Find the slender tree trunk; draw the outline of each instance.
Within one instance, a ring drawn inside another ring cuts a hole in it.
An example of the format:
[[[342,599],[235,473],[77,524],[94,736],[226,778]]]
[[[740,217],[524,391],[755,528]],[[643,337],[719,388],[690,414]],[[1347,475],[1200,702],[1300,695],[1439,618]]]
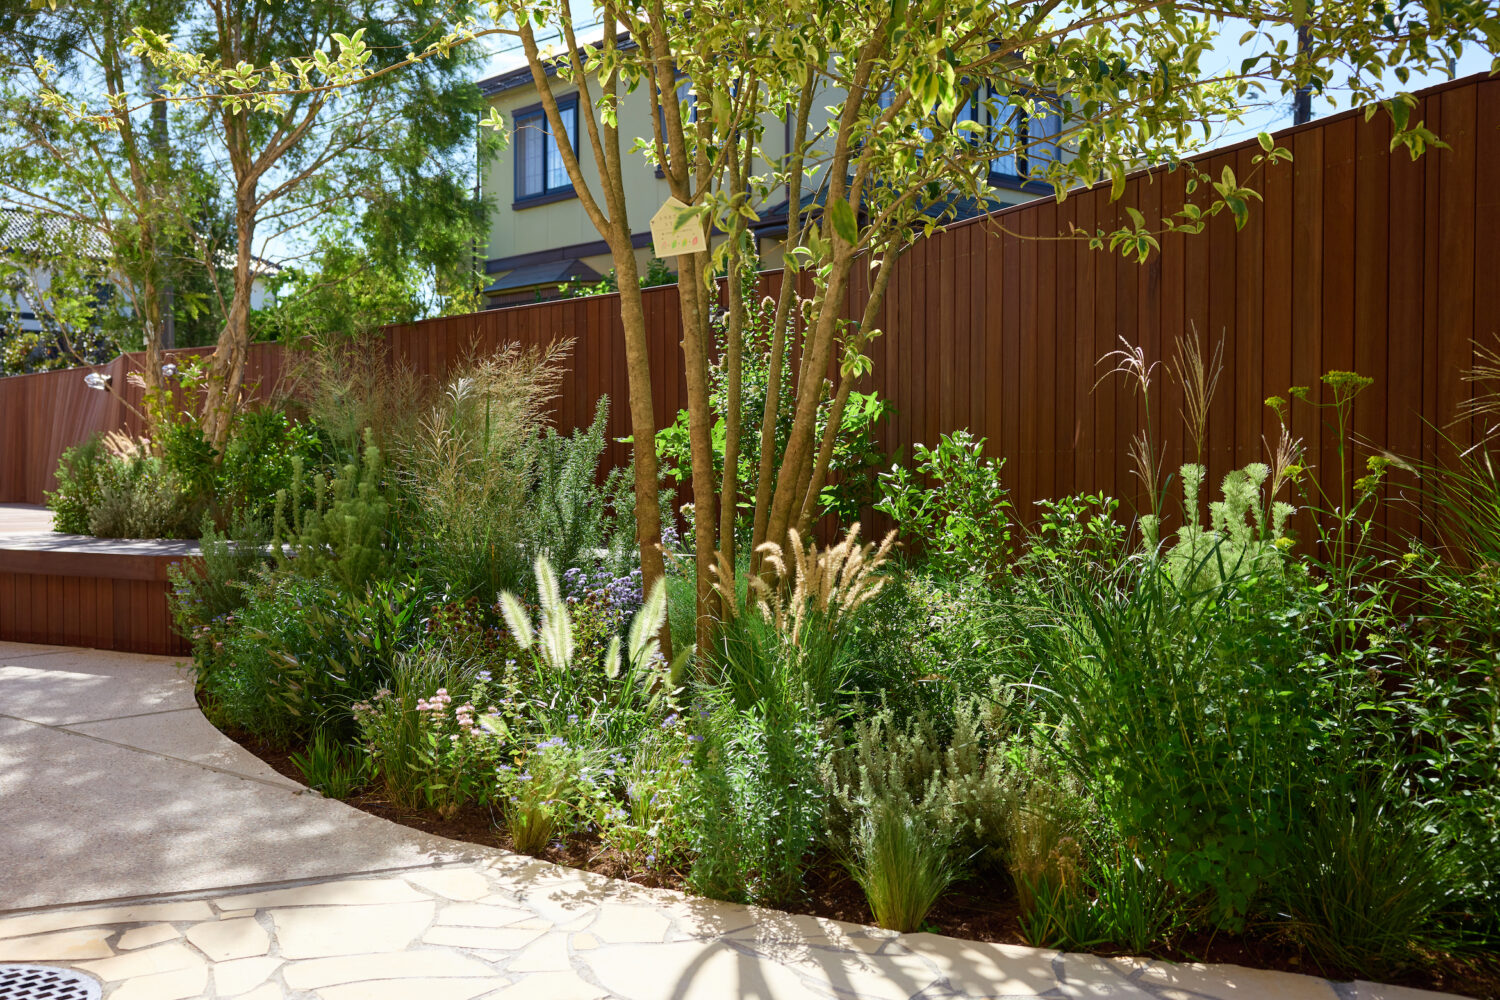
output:
[[[803,506],[812,464],[818,409],[821,403],[821,383],[828,366],[839,317],[839,305],[846,293],[852,255],[848,246],[835,238],[834,256],[821,299],[814,311],[815,325],[804,351],[797,387],[797,406],[782,467],[803,473],[794,477],[782,476],[774,492],[766,535],[767,541],[783,545]]]
[[[649,346],[637,265],[633,247],[628,238],[620,249],[611,241],[619,290],[620,311],[624,333],[635,484],[637,536],[641,561],[643,585],[647,593],[665,574],[661,538],[661,515],[659,501],[659,464],[655,446],[656,422],[654,412]],[[662,652],[670,659],[672,655],[669,630],[664,628]]]
[[[801,202],[806,148],[804,142],[813,100],[815,71],[810,66],[805,73],[795,119],[787,188],[788,220],[781,287],[773,320],[767,396],[760,434],[760,451],[751,542],[751,576],[760,576],[763,571],[763,557],[759,549],[766,540],[775,485],[774,472],[778,464],[776,450],[776,431],[780,420],[782,375],[785,369],[788,328],[795,326],[797,319],[793,307],[797,296],[798,273],[791,265],[791,249],[801,238]]]
[[[228,437],[242,388],[249,341],[248,321],[252,276],[252,253],[255,221],[254,206],[255,187],[253,183],[247,186],[242,184],[237,190],[236,231],[236,257],[232,296],[227,316],[209,363],[203,403],[203,426],[205,435],[216,448],[222,448]]]
[[[826,483],[831,460],[854,379],[848,371],[848,361],[863,348],[874,332],[874,322],[879,313],[891,275],[893,261],[890,256],[882,256],[861,320],[860,326],[853,339],[846,348],[844,361],[840,366],[840,379],[821,444],[802,503],[802,508],[797,523],[799,534],[806,535],[820,505],[820,494]]]
[[[708,353],[705,334],[709,287],[705,287],[704,276],[707,254],[691,254],[681,259],[678,284],[683,329],[682,346],[685,362],[689,415],[689,432],[693,487],[696,583],[696,633],[699,649],[706,649],[711,639],[717,610],[713,585],[717,534],[717,493],[712,435],[713,417],[708,369]]]

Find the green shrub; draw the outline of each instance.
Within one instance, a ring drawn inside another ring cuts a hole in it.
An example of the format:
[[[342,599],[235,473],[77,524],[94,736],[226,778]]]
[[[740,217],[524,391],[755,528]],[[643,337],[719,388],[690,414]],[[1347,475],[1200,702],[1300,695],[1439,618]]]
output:
[[[592,745],[560,735],[554,735],[534,742],[517,753],[514,764],[500,764],[496,772],[502,810],[516,850],[524,854],[539,855],[557,836],[566,835],[584,823],[595,813],[594,802],[601,790],[597,777],[604,770],[598,761],[599,751]]]
[[[197,533],[202,503],[161,459],[149,455],[135,454],[128,457],[107,459],[98,469],[97,496],[88,514],[88,534],[103,538],[190,538]]]
[[[287,575],[265,575],[248,588],[245,607],[214,627],[210,641],[222,647],[198,661],[200,684],[224,722],[281,744],[307,739],[320,730],[341,737],[353,735],[352,707],[389,682],[401,652],[414,646],[419,633],[418,609],[425,605],[425,596],[406,580],[380,582],[367,593],[349,596],[341,584],[327,579]]]
[[[330,485],[320,473],[313,481],[311,505],[304,509],[301,457],[294,457],[291,491],[278,494],[272,549],[280,567],[308,577],[327,575],[341,583],[349,593],[358,593],[370,579],[389,573],[395,561],[391,506],[385,491],[383,458],[370,433],[358,460],[343,466]]]
[[[295,460],[300,459],[305,468],[316,461],[318,452],[316,434],[308,425],[295,423],[280,409],[267,406],[244,411],[238,414],[215,471],[214,482],[215,503],[221,519],[227,522],[250,519],[270,520],[274,517],[276,499],[281,492],[292,488]]]
[[[819,774],[828,746],[827,726],[814,720],[789,715],[777,706],[737,709],[730,699],[714,695],[693,725],[693,735],[701,737],[694,750],[692,787],[686,805],[693,862],[687,881],[692,891],[721,900],[783,905],[796,897],[812,850],[824,841],[824,796]]]
[[[1166,566],[1182,590],[1210,590],[1237,576],[1257,576],[1281,572],[1285,564],[1284,552],[1292,545],[1285,528],[1295,509],[1291,504],[1262,498],[1262,489],[1271,473],[1265,464],[1254,463],[1225,475],[1221,487],[1223,499],[1209,504],[1209,523],[1206,527],[1199,521],[1199,497],[1206,470],[1202,465],[1186,464],[1180,470],[1187,516],[1166,556]],[[1148,548],[1155,548],[1156,521],[1149,517],[1142,522]]]
[[[898,464],[879,476],[881,498],[874,508],[891,516],[906,539],[920,542],[928,559],[939,571],[960,576],[976,572],[996,581],[1002,577],[1011,555],[1011,505],[1000,475],[1004,462],[983,458],[985,438],[976,439],[966,429],[942,436],[935,448],[919,444],[914,447],[914,469]]]
[[[178,631],[185,636],[206,638],[212,630],[204,631],[211,623],[243,608],[247,600],[247,592],[256,572],[268,564],[266,548],[267,536],[264,524],[253,520],[236,522],[231,533],[222,534],[214,530],[210,517],[205,516],[200,537],[201,559],[194,563],[178,563],[169,567],[169,578],[172,584],[169,601]]]
[[[569,435],[561,435],[552,427],[545,428],[532,447],[533,482],[525,506],[525,532],[530,552],[546,555],[554,566],[564,568],[586,565],[597,560],[596,553],[603,552],[605,565],[623,569],[635,551],[634,497],[629,505],[618,504],[622,490],[632,486],[615,473],[601,486],[598,473],[604,450],[609,404],[608,397],[600,397],[592,424]],[[622,506],[628,506],[629,521],[620,516]]]
[[[610,755],[610,766],[600,773],[610,794],[601,797],[595,821],[602,841],[643,869],[669,869],[687,860],[690,848],[687,801],[691,785],[691,752],[696,738],[675,714],[667,717],[660,726],[642,733],[632,749]]]
[[[99,480],[103,467],[110,459],[100,434],[95,434],[83,442],[66,449],[61,456],[56,474],[57,488],[46,494],[47,505],[53,512],[53,530],[61,533],[84,534],[89,533],[89,516],[99,497]]]
[[[198,682],[219,720],[234,728],[242,729],[270,742],[282,744],[309,737],[317,728],[313,720],[287,712],[279,697],[284,685],[283,668],[287,660],[319,662],[330,646],[316,630],[313,615],[317,610],[337,608],[341,595],[324,581],[293,576],[260,578],[248,591],[245,607],[215,623],[210,640],[215,652],[197,661]]]

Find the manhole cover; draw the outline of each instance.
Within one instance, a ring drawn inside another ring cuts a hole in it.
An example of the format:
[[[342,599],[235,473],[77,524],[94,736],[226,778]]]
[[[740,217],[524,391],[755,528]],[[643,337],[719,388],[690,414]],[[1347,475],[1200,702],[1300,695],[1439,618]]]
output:
[[[83,973],[68,969],[35,965],[14,965],[0,964],[0,1000],[100,1000],[101,985]]]

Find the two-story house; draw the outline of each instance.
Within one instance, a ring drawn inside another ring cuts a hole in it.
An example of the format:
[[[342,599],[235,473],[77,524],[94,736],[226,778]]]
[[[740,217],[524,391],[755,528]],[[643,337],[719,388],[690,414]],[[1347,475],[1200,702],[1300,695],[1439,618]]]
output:
[[[511,139],[480,172],[483,193],[492,204],[485,265],[487,306],[491,308],[556,296],[559,283],[593,281],[613,267],[609,252],[578,200],[558,152],[527,65],[482,80],[481,92],[512,128]],[[648,221],[670,194],[668,183],[643,155],[626,153],[625,192],[642,274],[652,251]],[[1040,144],[1034,144],[1030,152],[1000,157],[990,163],[991,200],[973,211],[989,211],[1051,193],[1051,187],[1032,179]],[[786,231],[786,202],[756,206],[762,221],[754,227],[762,262],[778,267]],[[649,96],[644,88],[624,96],[618,118],[623,150],[628,150],[634,137],[650,140],[653,134]],[[559,105],[575,151],[584,129],[578,117],[594,110],[580,104],[577,88],[562,84],[557,90]],[[790,142],[790,126],[768,117],[760,147],[767,159],[786,155]],[[1028,121],[1032,140],[1059,133],[1058,115],[1048,115]],[[598,178],[592,156],[580,155],[580,166],[592,185]],[[826,106],[836,104],[836,94],[814,102],[815,113],[827,117]],[[964,115],[976,119],[987,114],[982,93],[978,110],[972,104]],[[680,99],[692,100],[689,82],[682,81]]]

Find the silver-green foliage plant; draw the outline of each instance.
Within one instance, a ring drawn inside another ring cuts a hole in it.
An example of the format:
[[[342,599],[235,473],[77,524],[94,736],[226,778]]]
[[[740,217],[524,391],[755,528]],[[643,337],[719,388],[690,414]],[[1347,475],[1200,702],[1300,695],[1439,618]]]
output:
[[[1283,573],[1286,562],[1284,554],[1292,543],[1287,534],[1287,522],[1296,509],[1290,504],[1263,496],[1263,488],[1270,477],[1270,467],[1257,462],[1227,473],[1221,483],[1222,500],[1208,503],[1209,517],[1206,526],[1200,519],[1200,497],[1206,470],[1201,464],[1189,463],[1180,468],[1184,497],[1185,522],[1165,555],[1168,572],[1179,587],[1188,590],[1211,590],[1236,577]],[[1147,548],[1156,549],[1159,521],[1149,516],[1141,520]]]
[[[902,723],[889,705],[853,723],[847,741],[830,755],[821,772],[828,791],[830,829],[836,840],[854,840],[861,824],[877,804],[895,804],[901,811],[922,814],[930,824],[933,839],[970,853],[980,852],[995,860],[1001,855],[1009,817],[1013,812],[1025,775],[1011,764],[1009,741],[1004,732],[1005,711],[996,700],[964,699],[959,702],[947,726],[940,726],[935,716],[923,709]]]

